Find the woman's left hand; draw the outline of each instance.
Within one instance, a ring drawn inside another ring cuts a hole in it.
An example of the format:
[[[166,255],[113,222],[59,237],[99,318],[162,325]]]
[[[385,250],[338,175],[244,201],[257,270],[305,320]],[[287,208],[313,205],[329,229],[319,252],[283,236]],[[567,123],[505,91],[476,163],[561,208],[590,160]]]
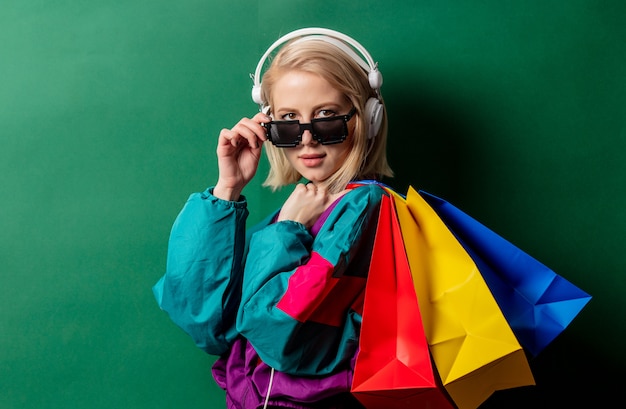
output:
[[[294,190],[285,202],[278,217],[278,221],[290,220],[298,222],[310,229],[315,222],[328,206],[331,202],[331,196],[325,188],[316,186],[312,183],[305,184],[297,184]]]

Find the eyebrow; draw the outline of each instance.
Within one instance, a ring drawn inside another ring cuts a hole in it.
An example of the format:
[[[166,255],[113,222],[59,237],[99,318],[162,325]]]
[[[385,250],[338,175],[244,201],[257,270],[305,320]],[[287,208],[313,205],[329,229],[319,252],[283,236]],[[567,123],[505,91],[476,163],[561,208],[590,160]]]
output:
[[[319,104],[313,108],[313,112],[321,110],[339,110],[343,109],[341,105],[337,103],[333,102],[329,103]],[[272,110],[273,113],[287,113],[294,112],[299,113],[301,112],[297,109],[286,106],[287,107],[281,107],[277,109]]]

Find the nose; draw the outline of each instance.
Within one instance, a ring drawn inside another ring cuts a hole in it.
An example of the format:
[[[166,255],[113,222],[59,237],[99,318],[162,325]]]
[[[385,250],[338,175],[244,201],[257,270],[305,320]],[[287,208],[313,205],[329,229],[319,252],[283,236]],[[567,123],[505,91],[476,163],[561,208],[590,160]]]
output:
[[[313,136],[311,130],[307,129],[302,131],[302,139],[301,143],[304,145],[311,145],[317,143],[317,141],[313,139]]]
[[[312,118],[306,123],[300,122],[300,131],[302,135],[301,141],[302,145],[311,145],[317,143],[317,140],[314,139],[312,133],[312,124],[310,121]]]

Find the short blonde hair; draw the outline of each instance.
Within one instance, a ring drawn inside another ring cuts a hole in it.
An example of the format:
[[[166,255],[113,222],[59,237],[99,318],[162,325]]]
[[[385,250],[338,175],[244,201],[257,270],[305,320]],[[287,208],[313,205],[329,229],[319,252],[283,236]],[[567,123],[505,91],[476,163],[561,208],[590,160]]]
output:
[[[356,108],[356,123],[352,137],[343,143],[351,143],[351,149],[344,163],[337,172],[326,181],[326,188],[332,193],[342,191],[351,180],[366,179],[380,179],[384,176],[394,176],[386,158],[387,116],[383,101],[369,85],[367,74],[351,57],[334,45],[318,38],[300,42],[291,41],[280,49],[262,79],[262,99],[272,106],[272,90],[274,85],[282,75],[289,71],[297,70],[321,76],[344,95]],[[280,187],[298,182],[302,177],[289,163],[282,148],[278,148],[266,142],[266,151],[270,165],[270,171],[263,185],[276,190]],[[368,139],[367,122],[364,115],[366,102],[370,97],[378,97],[383,105],[383,119],[380,129],[373,139]]]

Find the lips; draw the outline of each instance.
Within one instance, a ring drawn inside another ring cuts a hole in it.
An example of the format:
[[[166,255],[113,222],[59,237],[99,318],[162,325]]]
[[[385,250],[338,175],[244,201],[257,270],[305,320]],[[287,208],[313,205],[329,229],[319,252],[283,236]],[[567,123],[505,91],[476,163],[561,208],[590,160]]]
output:
[[[323,160],[325,156],[324,154],[303,154],[299,156],[299,157],[303,164],[308,167],[313,167],[317,166],[322,163]]]

